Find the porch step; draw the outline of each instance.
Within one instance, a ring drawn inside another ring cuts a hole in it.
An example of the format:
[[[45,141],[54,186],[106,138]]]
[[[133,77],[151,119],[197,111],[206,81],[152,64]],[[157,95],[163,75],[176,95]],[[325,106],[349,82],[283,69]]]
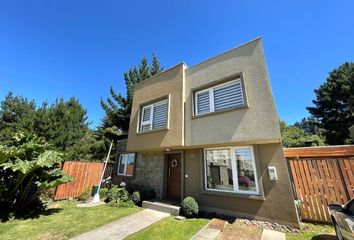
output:
[[[165,203],[154,201],[143,201],[142,203],[142,207],[162,212],[172,214],[170,215],[175,215],[175,216],[179,215],[180,209],[180,207]]]

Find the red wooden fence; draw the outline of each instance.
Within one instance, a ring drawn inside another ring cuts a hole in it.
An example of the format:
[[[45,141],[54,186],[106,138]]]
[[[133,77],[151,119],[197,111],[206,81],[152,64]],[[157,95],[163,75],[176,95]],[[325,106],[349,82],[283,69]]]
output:
[[[354,146],[340,146],[336,147],[324,147],[304,148],[284,149],[285,155],[287,159],[291,176],[292,184],[294,189],[295,197],[301,201],[301,207],[300,212],[302,220],[320,222],[331,222],[328,207],[329,204],[334,203],[344,204],[354,197]]]
[[[63,184],[57,187],[54,197],[55,200],[59,200],[78,197],[85,190],[89,188],[91,190],[92,186],[99,184],[100,179],[104,164],[102,163],[84,162],[80,162],[66,161],[63,165],[63,171],[74,178],[74,181],[69,183]]]

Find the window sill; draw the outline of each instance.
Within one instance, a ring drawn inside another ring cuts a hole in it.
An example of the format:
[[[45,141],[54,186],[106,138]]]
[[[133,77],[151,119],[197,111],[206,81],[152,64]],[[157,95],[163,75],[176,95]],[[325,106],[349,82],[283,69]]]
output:
[[[122,178],[132,178],[135,176],[123,175],[118,174],[115,176]]]
[[[198,115],[194,115],[192,116],[192,120],[195,119],[203,117],[215,115],[223,113],[227,113],[228,112],[240,110],[244,109],[248,109],[248,106],[244,105],[246,106],[239,107],[235,107],[219,111],[212,112],[204,114]]]
[[[163,131],[166,131],[170,129],[168,128],[161,128],[163,129],[149,130],[151,131],[141,132],[136,132],[136,135],[140,135],[152,133]]]
[[[240,198],[244,199],[255,200],[264,201],[265,199],[263,195],[249,194],[244,193],[228,192],[219,191],[207,190],[203,189],[202,192],[203,194],[212,195],[222,196],[229,197]]]

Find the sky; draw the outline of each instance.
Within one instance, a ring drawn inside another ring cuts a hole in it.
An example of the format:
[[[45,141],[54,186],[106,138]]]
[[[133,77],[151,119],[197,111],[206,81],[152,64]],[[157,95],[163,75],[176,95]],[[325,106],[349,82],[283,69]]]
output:
[[[273,93],[280,118],[291,124],[309,115],[305,107],[311,105],[315,95],[313,90],[325,81],[330,71],[347,61],[354,61],[354,1],[307,1],[211,1],[207,0],[199,1],[117,1],[45,0],[41,1],[29,0],[0,0],[0,101],[10,91],[17,95],[36,100],[39,106],[45,99],[52,103],[58,97],[69,98],[74,95],[88,111],[88,118],[93,128],[99,124],[104,112],[100,105],[100,99],[109,97],[109,89],[112,85],[117,92],[125,93],[123,73],[136,64],[145,56],[149,58],[155,53],[165,69],[184,61],[189,67],[259,36],[262,40]]]

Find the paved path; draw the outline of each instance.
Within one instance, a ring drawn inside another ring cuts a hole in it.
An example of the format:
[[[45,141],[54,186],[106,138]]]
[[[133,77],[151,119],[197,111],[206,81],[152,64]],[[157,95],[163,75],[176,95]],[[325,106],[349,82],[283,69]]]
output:
[[[115,240],[122,239],[149,226],[158,221],[170,215],[169,214],[149,209],[146,209],[139,212],[126,217],[122,218],[107,225],[100,227],[89,232],[85,233],[73,238],[73,240]]]
[[[284,233],[277,231],[267,229],[263,229],[261,240],[286,240],[286,237],[285,233]]]
[[[227,223],[228,222],[218,219],[212,219],[209,223],[196,233],[191,239],[192,240],[215,240],[217,237],[225,227]]]

